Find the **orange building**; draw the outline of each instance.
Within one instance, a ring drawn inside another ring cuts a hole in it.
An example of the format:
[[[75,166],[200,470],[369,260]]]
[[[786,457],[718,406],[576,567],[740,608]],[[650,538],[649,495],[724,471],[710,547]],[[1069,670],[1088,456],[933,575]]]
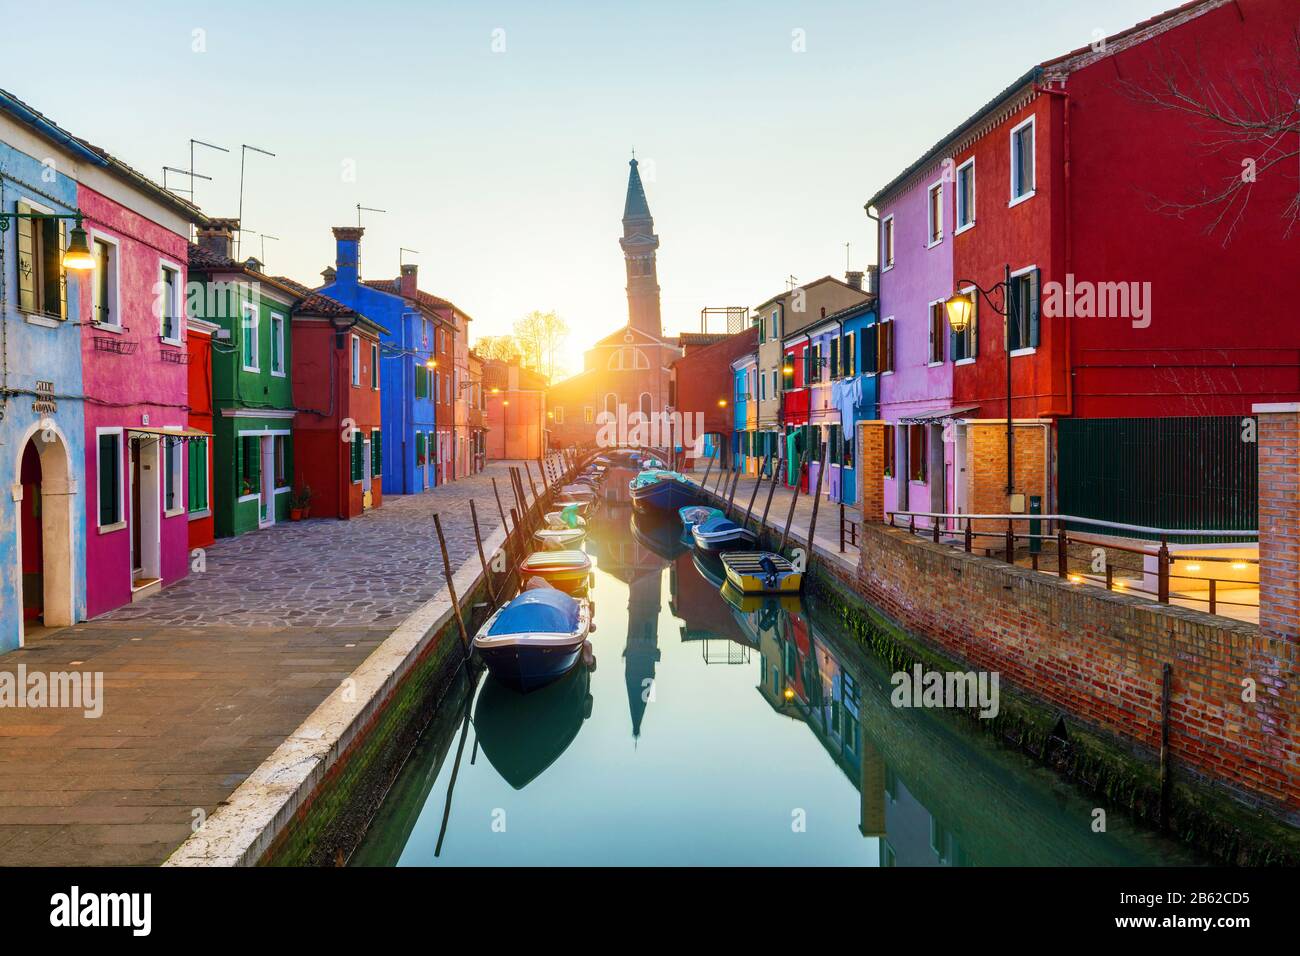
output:
[[[547,446],[547,400],[545,375],[521,367],[516,359],[510,362],[494,359],[483,361],[483,384],[485,393],[486,453],[488,459],[521,459],[536,460],[544,455]]]

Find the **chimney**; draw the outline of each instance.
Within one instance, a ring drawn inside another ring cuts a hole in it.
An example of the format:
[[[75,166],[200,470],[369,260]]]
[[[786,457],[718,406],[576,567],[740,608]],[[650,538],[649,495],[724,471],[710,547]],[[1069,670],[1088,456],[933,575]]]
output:
[[[867,286],[866,291],[872,294],[879,295],[879,267],[876,265],[869,265],[867,271]]]
[[[197,244],[202,249],[227,259],[231,257],[232,252],[233,232],[239,229],[239,220],[228,218],[212,218],[205,227],[198,229],[197,234]]]
[[[364,227],[333,227],[332,231],[336,241],[336,283],[342,289],[354,288],[359,280],[359,243],[364,231]]]
[[[335,283],[337,274],[335,270],[332,266],[328,266],[320,273],[326,285]]]
[[[418,268],[417,264],[401,264],[400,269],[399,290],[401,297],[411,300],[416,300],[418,285],[417,280]]]
[[[260,260],[254,257],[249,257],[243,264],[246,269],[255,272],[263,272],[264,267]]]
[[[854,289],[861,291],[863,288],[863,272],[859,271],[847,271],[845,280],[848,285]]]

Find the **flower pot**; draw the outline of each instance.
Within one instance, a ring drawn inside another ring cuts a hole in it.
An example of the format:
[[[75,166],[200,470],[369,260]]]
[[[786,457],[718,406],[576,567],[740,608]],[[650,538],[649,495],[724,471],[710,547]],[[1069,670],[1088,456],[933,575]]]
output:
[[[296,522],[301,520],[303,516],[303,512],[301,508],[290,508],[290,520]]]

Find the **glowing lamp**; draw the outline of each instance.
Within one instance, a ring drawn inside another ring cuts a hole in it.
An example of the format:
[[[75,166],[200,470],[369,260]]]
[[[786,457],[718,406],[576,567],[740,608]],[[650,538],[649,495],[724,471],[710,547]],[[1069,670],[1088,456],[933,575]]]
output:
[[[70,232],[70,241],[62,261],[65,269],[77,271],[85,271],[94,269],[96,262],[89,249],[86,231],[82,228],[80,219],[77,224]]]
[[[954,333],[961,334],[970,326],[974,305],[972,298],[964,293],[955,293],[945,301],[945,308],[950,327]]]

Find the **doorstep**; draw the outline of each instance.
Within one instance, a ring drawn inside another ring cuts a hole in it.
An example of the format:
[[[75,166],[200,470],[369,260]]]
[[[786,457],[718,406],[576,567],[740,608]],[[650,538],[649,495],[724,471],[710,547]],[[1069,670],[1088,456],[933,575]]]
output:
[[[132,594],[131,599],[133,603],[153,595],[161,590],[162,586],[162,582],[160,578],[142,578],[133,579],[132,588]]]

